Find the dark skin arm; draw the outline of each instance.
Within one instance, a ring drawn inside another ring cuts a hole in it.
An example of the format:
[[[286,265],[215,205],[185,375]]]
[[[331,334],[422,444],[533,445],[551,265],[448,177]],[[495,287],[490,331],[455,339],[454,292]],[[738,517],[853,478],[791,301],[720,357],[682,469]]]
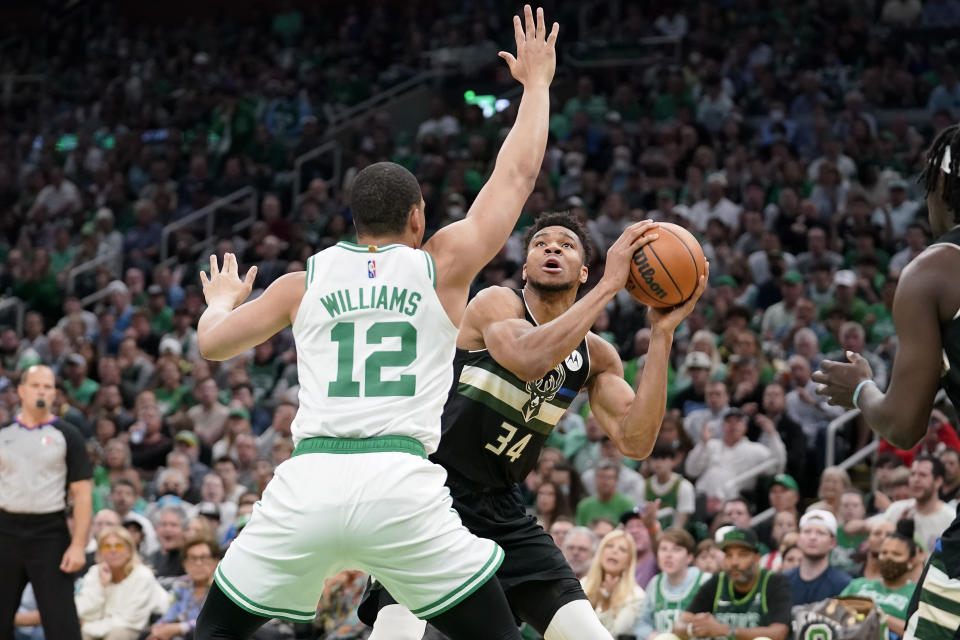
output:
[[[893,303],[893,320],[900,342],[886,394],[872,384],[863,385],[858,401],[865,420],[876,433],[900,449],[909,450],[917,444],[926,432],[928,421],[939,385],[942,363],[941,325],[952,318],[960,297],[951,287],[946,287],[943,274],[956,273],[960,266],[960,252],[947,247],[935,247],[926,251],[913,261],[902,273]],[[848,363],[824,361],[820,370],[813,374],[813,380],[819,384],[818,393],[827,397],[831,404],[853,408],[853,394],[860,381],[872,379],[872,372],[866,360],[860,355],[848,353]]]

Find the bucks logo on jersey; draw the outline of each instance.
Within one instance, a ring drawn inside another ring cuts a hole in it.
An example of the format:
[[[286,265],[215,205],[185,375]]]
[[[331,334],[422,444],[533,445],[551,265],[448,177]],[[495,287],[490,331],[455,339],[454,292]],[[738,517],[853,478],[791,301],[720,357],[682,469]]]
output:
[[[526,390],[529,395],[528,399],[520,410],[525,422],[529,422],[532,418],[536,417],[544,403],[552,402],[563,385],[566,378],[565,367],[561,363],[543,377],[538,380],[526,383]]]

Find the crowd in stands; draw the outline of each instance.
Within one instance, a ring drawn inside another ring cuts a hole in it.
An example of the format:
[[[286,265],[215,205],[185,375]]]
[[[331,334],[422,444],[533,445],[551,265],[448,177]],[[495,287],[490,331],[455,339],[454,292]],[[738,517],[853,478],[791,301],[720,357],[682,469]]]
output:
[[[657,34],[679,37],[680,57],[655,52],[651,63],[580,74],[559,65],[544,167],[511,239],[473,286],[522,286],[522,231],[543,211],[572,210],[588,224],[595,247],[585,291],[601,277],[605,252],[628,224],[648,218],[679,224],[698,235],[711,266],[710,288],[677,333],[671,360],[668,409],[654,453],[644,462],[621,458],[580,399],[563,418],[523,488],[530,509],[561,547],[605,625],[615,635],[712,637],[727,623],[696,591],[737,586],[752,569],[785,577],[762,582],[777,604],[755,619],[777,639],[786,609],[841,594],[873,594],[891,633],[901,633],[906,606],[928,550],[953,517],[960,488],[960,440],[952,407],[934,410],[925,440],[908,452],[881,441],[878,456],[848,470],[826,465],[827,426],[843,412],[816,395],[811,375],[823,360],[861,352],[884,388],[898,346],[890,311],[900,272],[932,241],[919,174],[931,136],[960,117],[960,82],[952,61],[957,42],[935,37],[960,24],[958,0],[749,1],[620,3],[623,16],[597,15],[589,37],[628,41]],[[303,269],[307,257],[353,234],[349,205],[350,179],[371,161],[390,160],[409,168],[421,181],[430,231],[463,217],[486,178],[518,103],[490,115],[448,92],[434,98],[425,120],[412,130],[397,127],[387,112],[372,113],[346,146],[344,175],[313,174],[298,199],[287,198],[295,157],[321,144],[330,115],[417,71],[427,50],[502,43],[513,6],[466,0],[446,20],[434,20],[449,3],[375,3],[369,13],[342,6],[328,18],[303,3],[290,3],[258,25],[231,20],[190,23],[173,30],[127,21],[107,8],[88,24],[62,24],[48,36],[16,44],[4,62],[24,75],[45,74],[46,83],[26,84],[0,108],[0,295],[20,297],[27,310],[19,332],[9,314],[0,335],[0,423],[16,415],[18,374],[33,363],[49,364],[58,376],[57,415],[82,429],[95,467],[94,531],[76,596],[85,631],[136,630],[128,637],[188,637],[218,558],[246,521],[273,472],[294,451],[289,429],[298,405],[296,352],[290,330],[227,363],[201,359],[195,329],[204,304],[197,277],[207,259],[190,251],[202,232],[188,226],[172,236],[168,262],[161,261],[162,227],[246,185],[258,189],[257,220],[245,231],[219,233],[215,253],[236,252],[242,267],[260,266],[254,296],[282,273]],[[354,609],[366,576],[346,571],[328,583],[311,630],[276,621],[261,637],[363,637]],[[617,347],[632,386],[642,376],[649,337],[643,310],[624,291],[592,329]],[[838,433],[836,461],[871,442],[870,430],[856,420]],[[564,36],[577,33],[577,2],[556,2]],[[33,639],[39,631],[27,591],[17,633]],[[70,268],[110,254],[118,258],[69,282]],[[766,474],[745,479],[739,473],[764,463]],[[753,526],[750,519],[769,507],[774,515]],[[105,297],[85,306],[80,299],[105,290]],[[688,620],[683,611],[712,615]]]

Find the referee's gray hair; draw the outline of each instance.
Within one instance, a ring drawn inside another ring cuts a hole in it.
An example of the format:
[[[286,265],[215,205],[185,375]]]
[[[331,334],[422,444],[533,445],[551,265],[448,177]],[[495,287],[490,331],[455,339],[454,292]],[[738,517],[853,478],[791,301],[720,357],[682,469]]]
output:
[[[596,552],[599,543],[599,539],[594,532],[587,527],[583,526],[576,526],[569,530],[564,539],[564,547],[566,547],[568,542],[573,536],[580,535],[586,536],[590,541],[592,554]]]

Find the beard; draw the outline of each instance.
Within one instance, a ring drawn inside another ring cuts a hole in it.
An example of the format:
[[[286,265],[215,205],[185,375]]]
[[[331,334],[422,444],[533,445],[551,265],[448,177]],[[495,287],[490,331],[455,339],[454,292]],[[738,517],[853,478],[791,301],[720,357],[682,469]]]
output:
[[[527,283],[530,287],[542,293],[558,293],[568,291],[574,288],[576,282],[560,283],[546,283],[538,282],[528,275]]]

